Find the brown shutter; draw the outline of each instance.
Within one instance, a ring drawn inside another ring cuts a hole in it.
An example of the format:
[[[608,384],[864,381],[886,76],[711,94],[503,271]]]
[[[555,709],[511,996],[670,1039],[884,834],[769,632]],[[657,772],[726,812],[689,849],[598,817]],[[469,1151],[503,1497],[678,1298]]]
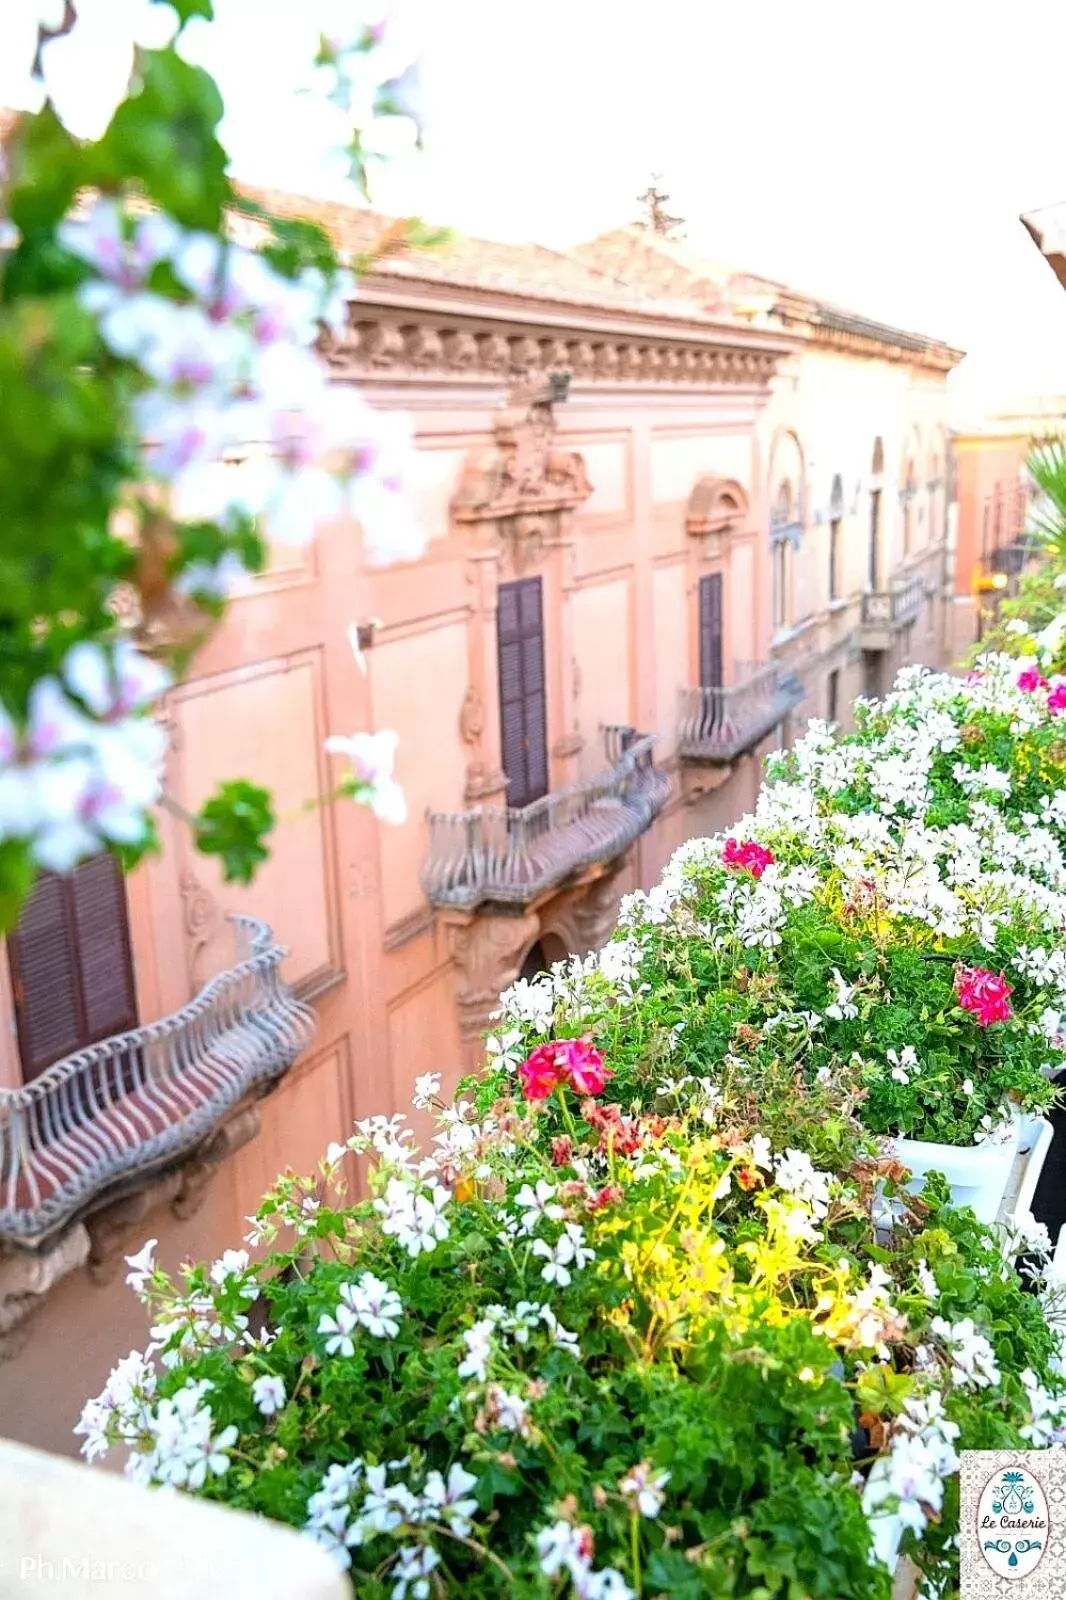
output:
[[[75,937],[63,878],[49,873],[41,876],[22,912],[16,932],[8,937],[9,956],[13,981],[18,1036],[24,1079],[35,1077],[51,1063],[79,1048],[83,1035]]]
[[[498,594],[498,654],[501,724],[501,757],[508,780],[507,804],[521,808],[548,791],[546,710],[541,579],[534,578],[501,585]]]
[[[104,853],[83,863],[70,878],[87,1041],[94,1041],[136,1026],[137,1012],[128,934],[126,895],[120,867],[113,856]]]
[[[712,574],[699,578],[699,657],[700,687],[708,689],[721,688],[723,681],[723,580],[721,574]]]
[[[137,1020],[124,886],[119,865],[106,853],[88,860],[67,877],[45,872],[39,878],[8,943],[15,998],[16,1019],[24,1080],[31,1079],[57,1060],[86,1045],[136,1025]]]

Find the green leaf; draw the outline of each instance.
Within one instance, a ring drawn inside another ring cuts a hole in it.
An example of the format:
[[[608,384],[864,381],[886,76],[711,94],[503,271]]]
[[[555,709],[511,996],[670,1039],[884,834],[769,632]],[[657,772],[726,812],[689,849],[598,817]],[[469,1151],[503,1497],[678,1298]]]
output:
[[[155,4],[168,3],[178,16],[180,26],[183,27],[192,17],[201,17],[208,21],[214,20],[213,0],[152,0]]]
[[[224,881],[229,882],[250,883],[260,865],[268,858],[269,852],[263,842],[264,836],[274,829],[276,821],[269,791],[245,780],[233,780],[221,784],[215,793],[203,806],[197,819],[197,846],[202,853],[217,855],[222,863]]]

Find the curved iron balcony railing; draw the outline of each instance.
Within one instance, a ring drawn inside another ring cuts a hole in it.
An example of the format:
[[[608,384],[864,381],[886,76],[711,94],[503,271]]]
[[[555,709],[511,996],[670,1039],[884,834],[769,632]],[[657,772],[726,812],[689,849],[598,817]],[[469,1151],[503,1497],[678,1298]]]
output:
[[[863,627],[878,630],[901,628],[918,615],[928,595],[928,582],[921,573],[916,573],[888,591],[873,591],[862,594],[861,622]]]
[[[0,1237],[25,1246],[39,1244],[120,1185],[126,1190],[138,1173],[167,1166],[194,1149],[235,1103],[281,1076],[314,1036],[315,1018],[309,1007],[297,1000],[279,975],[285,952],[263,922],[236,915],[237,963],[208,982],[194,999],[173,1015],[95,1044],[58,1062],[22,1088],[0,1090]]]
[[[604,730],[610,770],[552,792],[522,809],[484,805],[463,812],[429,813],[430,851],[422,875],[423,888],[432,905],[470,909],[484,903],[524,905],[587,866],[614,858],[645,830],[669,798],[670,778],[653,764],[654,735],[638,735],[633,729],[613,725]]]
[[[727,763],[752,748],[782,720],[804,698],[805,689],[794,673],[775,663],[741,663],[735,669],[736,682],[727,687],[681,689],[678,751],[684,761],[714,764]]]

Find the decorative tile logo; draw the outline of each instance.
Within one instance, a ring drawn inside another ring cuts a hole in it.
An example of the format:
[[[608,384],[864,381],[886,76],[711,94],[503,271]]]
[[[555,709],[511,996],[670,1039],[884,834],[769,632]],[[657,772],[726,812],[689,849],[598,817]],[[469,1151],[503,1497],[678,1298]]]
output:
[[[978,1504],[978,1526],[981,1554],[994,1573],[1005,1578],[1023,1578],[1033,1571],[1045,1553],[1049,1534],[1049,1507],[1043,1488],[1025,1468],[1017,1467],[995,1472],[986,1483]]]
[[[963,1451],[961,1457],[960,1600],[1066,1600],[1066,1450],[1055,1448],[1031,1451]]]

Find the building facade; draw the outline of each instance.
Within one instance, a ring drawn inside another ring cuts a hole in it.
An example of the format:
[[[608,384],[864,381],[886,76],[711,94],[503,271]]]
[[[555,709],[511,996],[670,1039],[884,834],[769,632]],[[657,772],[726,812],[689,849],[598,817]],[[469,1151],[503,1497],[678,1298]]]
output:
[[[518,976],[605,941],[623,891],[652,882],[682,839],[730,825],[753,802],[761,757],[813,714],[847,722],[856,696],[880,690],[905,659],[941,663],[948,648],[945,378],[958,353],[748,279],[707,289],[698,264],[674,261],[668,290],[594,244],[572,255],[459,240],[440,255],[411,249],[382,255],[361,283],[345,335],[323,351],[334,381],[411,417],[417,443],[412,491],[429,543],[418,563],[377,571],[365,562],[356,525],[328,524],[306,550],[273,549],[268,570],[248,583],[164,711],[171,739],[162,851],[123,882],[107,861],[43,883],[0,965],[0,1241],[0,1412],[9,1435],[65,1451],[81,1399],[143,1332],[140,1309],[123,1285],[122,1255],[155,1234],[164,1265],[237,1244],[261,1192],[284,1166],[307,1171],[357,1117],[407,1108],[415,1076],[440,1070],[447,1089],[479,1060],[499,992]],[[268,785],[280,819],[269,862],[248,889],[223,886],[180,820],[230,775]],[[351,804],[322,804],[342,773],[323,748],[326,735],[394,727],[410,818],[396,829]],[[346,251],[363,256],[383,231],[380,218],[318,207]]]

